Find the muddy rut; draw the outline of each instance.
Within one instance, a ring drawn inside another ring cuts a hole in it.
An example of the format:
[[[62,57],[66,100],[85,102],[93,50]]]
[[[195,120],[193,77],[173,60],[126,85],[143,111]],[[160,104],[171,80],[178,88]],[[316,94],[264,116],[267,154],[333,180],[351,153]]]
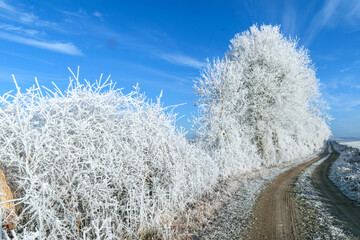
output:
[[[270,183],[262,192],[259,196],[253,211],[253,223],[245,239],[301,239],[300,233],[304,231],[300,228],[304,227],[301,223],[301,215],[299,211],[293,190],[293,186],[298,176],[305,168],[328,155],[327,149],[325,152],[312,160],[308,162],[304,163],[281,174]]]

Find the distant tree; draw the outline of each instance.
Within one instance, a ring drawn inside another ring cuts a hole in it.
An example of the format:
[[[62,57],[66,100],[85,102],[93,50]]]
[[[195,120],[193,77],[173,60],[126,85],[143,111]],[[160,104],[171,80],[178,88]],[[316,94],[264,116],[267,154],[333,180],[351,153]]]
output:
[[[245,156],[253,156],[254,153],[262,159],[261,164],[272,165],[280,161],[285,161],[305,155],[322,145],[324,140],[330,136],[330,131],[326,121],[330,119],[326,112],[326,103],[320,99],[321,95],[318,90],[319,82],[315,75],[315,71],[306,49],[299,48],[296,40],[286,38],[282,35],[278,26],[264,25],[259,28],[253,25],[250,30],[236,35],[231,41],[230,51],[226,53],[224,58],[211,61],[194,86],[199,98],[200,117],[196,120],[200,125],[199,132],[205,140],[208,146],[214,150],[225,149],[229,152],[235,148]]]

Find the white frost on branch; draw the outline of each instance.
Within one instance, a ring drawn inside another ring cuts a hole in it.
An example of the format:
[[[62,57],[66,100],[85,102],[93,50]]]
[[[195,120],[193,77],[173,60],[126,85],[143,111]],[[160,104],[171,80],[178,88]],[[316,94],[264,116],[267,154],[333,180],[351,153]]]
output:
[[[253,26],[250,30],[235,36],[229,51],[224,58],[210,62],[195,86],[199,99],[198,133],[201,137],[197,144],[189,144],[182,133],[175,128],[176,114],[170,109],[162,107],[159,97],[155,103],[148,101],[137,86],[126,96],[108,79],[102,82],[101,78],[93,84],[79,81],[79,71],[71,76],[68,88],[62,92],[55,84],[53,90],[35,85],[23,93],[14,78],[17,92],[0,97],[0,165],[5,169],[10,182],[16,193],[20,221],[18,232],[21,239],[130,239],[173,238],[176,227],[172,225],[179,214],[184,212],[188,204],[196,201],[206,193],[211,193],[216,182],[226,177],[263,167],[276,165],[309,155],[321,147],[330,134],[326,104],[321,98],[318,88],[318,80],[306,50],[297,47],[297,42],[283,37],[278,27],[266,26],[259,28]]]
[[[241,171],[254,167],[275,165],[308,155],[322,146],[331,134],[327,122],[330,118],[326,113],[327,105],[322,99],[318,89],[319,83],[315,75],[315,71],[307,52],[304,48],[299,48],[295,40],[287,39],[281,34],[278,26],[270,26],[264,25],[259,28],[255,26],[251,27],[249,31],[236,35],[231,41],[230,49],[222,59],[214,59],[203,72],[201,77],[197,80],[195,87],[198,97],[199,117],[194,121],[199,124],[198,132],[206,141],[206,148],[210,149],[218,158],[219,162],[230,168],[223,168],[225,176],[236,170]]]
[[[79,75],[73,73],[67,90],[63,92],[55,85],[54,90],[40,88],[38,82],[23,94],[16,83],[17,91],[16,95],[6,94],[0,99],[0,163],[7,171],[10,180],[17,190],[20,220],[19,231],[21,239],[108,239],[139,238],[151,234],[165,238],[171,234],[171,222],[175,215],[210,189],[217,178],[217,166],[202,152],[195,147],[188,144],[184,136],[175,129],[176,114],[162,106],[159,99],[156,103],[149,102],[136,86],[131,93],[125,95],[113,87],[116,85],[108,79],[102,82],[101,78],[92,85],[86,81],[83,85],[79,80]]]

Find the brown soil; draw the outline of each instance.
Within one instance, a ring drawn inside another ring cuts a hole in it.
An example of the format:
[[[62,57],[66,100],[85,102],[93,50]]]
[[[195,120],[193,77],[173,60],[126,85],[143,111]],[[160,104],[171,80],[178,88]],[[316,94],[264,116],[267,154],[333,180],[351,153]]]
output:
[[[312,175],[312,182],[317,190],[325,205],[331,212],[340,224],[344,226],[348,230],[355,236],[360,238],[360,207],[356,206],[355,202],[349,199],[341,193],[339,189],[329,180],[328,175],[329,169],[331,165],[338,157],[339,153],[335,151],[332,146],[332,153],[328,160],[319,165],[314,171]]]
[[[325,157],[328,153],[327,149],[325,152],[312,160],[308,162],[304,163],[281,174],[270,183],[262,192],[259,196],[253,211],[253,223],[245,239],[301,239],[301,232],[303,227],[301,223],[301,214],[298,208],[293,189],[293,186],[298,176],[306,167]]]
[[[2,227],[6,230],[13,230],[15,229],[16,221],[15,208],[13,200],[13,195],[6,181],[5,175],[4,174],[2,170],[0,170],[0,202],[5,202],[5,203],[0,204],[2,208]]]

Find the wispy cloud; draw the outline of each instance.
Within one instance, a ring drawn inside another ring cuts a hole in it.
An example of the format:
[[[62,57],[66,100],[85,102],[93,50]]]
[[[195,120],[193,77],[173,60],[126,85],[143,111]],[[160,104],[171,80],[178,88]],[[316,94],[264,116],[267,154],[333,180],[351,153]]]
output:
[[[360,86],[359,85],[359,78],[354,74],[349,74],[342,76],[340,75],[332,80],[322,84],[322,91],[327,100],[330,105],[334,107],[334,110],[339,112],[348,111],[352,111],[356,109],[360,106],[359,91]]]
[[[15,42],[44,49],[65,54],[74,55],[83,55],[81,51],[75,46],[71,43],[54,42],[42,41],[29,38],[27,38],[12,34],[0,32],[0,38],[5,39],[9,41]]]
[[[320,11],[316,14],[311,23],[305,35],[305,45],[310,44],[316,35],[325,28],[333,28],[345,24],[349,26],[358,30],[360,29],[360,2],[357,0],[350,0],[346,1],[340,0],[326,0],[323,6]]]
[[[333,80],[325,84],[326,83],[323,83],[325,88],[335,89],[342,88],[349,88],[347,89],[355,88],[359,83],[357,80],[356,76],[352,74],[346,74],[348,75],[338,77],[333,79]]]
[[[354,26],[358,28],[357,30],[359,30],[360,26],[359,22],[360,18],[360,1],[357,1],[350,4],[351,6],[350,10],[346,16],[347,21],[353,25]]]
[[[55,66],[55,65],[52,61],[55,59],[45,59],[40,56],[40,57],[35,56],[33,55],[29,55],[25,53],[21,52],[17,52],[9,50],[0,49],[0,54],[4,54],[14,56],[19,59],[24,59],[33,62],[38,62],[42,64],[45,64]]]
[[[163,78],[175,80],[181,85],[185,82],[190,82],[189,77],[186,77],[174,75],[170,73],[164,72],[157,69],[151,68],[150,67],[138,64],[137,64],[133,66],[135,67],[142,70],[140,71],[145,71],[149,73]]]
[[[40,19],[38,16],[30,12],[15,6],[11,1],[11,5],[8,1],[0,0],[0,18],[8,22],[9,23],[0,23],[0,38],[10,41],[15,42],[26,45],[48,50],[65,54],[74,55],[83,55],[80,49],[79,49],[73,44],[69,42],[57,41],[51,41],[40,39],[47,35],[46,32],[49,29],[58,29],[58,24],[56,23]]]
[[[94,11],[96,12],[93,12],[93,16],[97,17],[98,18],[102,21],[103,21],[103,14],[98,11]]]
[[[62,9],[56,8],[55,8],[57,11],[65,15],[66,16],[76,17],[81,18],[88,17],[88,15],[86,11],[82,9],[80,9],[76,12],[77,11],[67,11]]]
[[[84,18],[95,17],[103,21],[103,14],[98,11],[95,11],[91,14],[87,13],[89,12],[82,8],[81,8],[76,11],[69,11],[58,8],[53,8],[57,11],[63,14],[68,17]]]
[[[345,110],[347,111],[351,111],[360,106],[360,99],[357,98],[355,94],[355,96],[351,94],[350,95],[347,93],[341,93],[336,95],[330,94],[325,94],[328,102],[334,109],[341,109],[341,111]]]
[[[0,8],[4,9],[8,11],[15,11],[15,9],[10,5],[6,3],[2,0],[0,0]]]
[[[283,17],[283,26],[285,33],[292,35],[290,36],[294,36],[296,35],[297,21],[297,12],[294,5],[293,1],[289,0],[288,0],[286,1],[285,2],[285,7]]]
[[[305,41],[305,45],[309,45],[317,33],[322,30],[325,26],[329,26],[332,19],[335,14],[337,8],[340,4],[342,0],[327,0],[324,5],[320,11],[314,18],[311,23],[309,28],[305,35],[306,37]]]
[[[348,67],[341,69],[340,72],[345,72],[350,70],[350,68]]]
[[[56,27],[57,25],[56,23],[48,21],[41,20],[38,16],[33,13],[30,13],[17,8],[14,6],[2,0],[0,0],[0,16],[4,19],[11,20],[11,21],[27,25],[42,27]]]
[[[338,58],[334,55],[316,55],[312,57],[316,60],[329,61],[334,61]]]
[[[346,72],[355,68],[359,68],[360,62],[359,60],[358,60],[354,62],[350,65],[340,70],[340,72]]]
[[[348,110],[352,110],[352,108],[359,106],[360,106],[360,98],[359,100],[355,100],[348,102],[345,104]]]
[[[24,28],[20,26],[16,26],[9,24],[1,24],[0,22],[0,29],[6,31],[14,32],[20,34],[22,34],[30,36],[34,36],[42,34],[40,31],[34,29]]]
[[[92,14],[97,17],[102,17],[102,14],[100,12],[96,11]]]
[[[205,66],[206,65],[205,62],[202,62],[194,58],[181,54],[175,53],[160,53],[162,54],[158,54],[158,57],[167,61],[173,64],[186,66],[196,68],[201,68]]]
[[[36,70],[37,71],[26,70],[18,68],[6,67],[1,67],[0,65],[0,83],[13,83],[12,74],[14,74],[16,79],[20,84],[20,81],[22,86],[19,87],[28,87],[30,83],[31,85],[35,83],[34,80],[35,77],[38,77],[39,83],[42,85],[48,83],[52,81],[58,84],[58,83],[62,83],[65,78],[66,80],[66,75],[47,73],[49,72],[43,72]]]
[[[132,74],[128,77],[122,78],[129,83],[134,85],[136,82],[141,83],[140,86],[146,85],[155,88],[166,90],[165,92],[171,91],[180,93],[188,95],[193,95],[194,93],[192,88],[192,84],[188,85],[196,78],[196,76],[188,75],[180,73],[175,73],[163,71],[162,70],[145,65],[126,61],[119,61],[118,59],[114,59],[114,62],[116,62],[123,67],[125,67],[128,69],[132,69],[140,73],[146,73],[146,77],[140,77],[135,75],[137,74]]]
[[[333,106],[340,108],[343,110],[348,111],[352,111],[356,110],[353,108],[356,108],[360,106],[360,99],[355,99],[346,101],[346,100],[341,99],[341,100],[336,103],[338,104],[333,104]]]

